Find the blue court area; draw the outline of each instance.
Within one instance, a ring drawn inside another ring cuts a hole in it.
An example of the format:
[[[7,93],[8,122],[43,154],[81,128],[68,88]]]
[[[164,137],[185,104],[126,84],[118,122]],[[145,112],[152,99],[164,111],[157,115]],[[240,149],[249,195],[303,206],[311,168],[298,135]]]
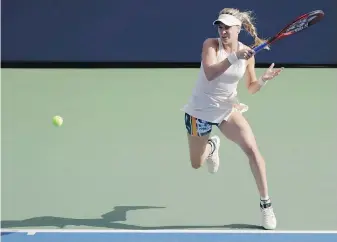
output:
[[[302,232],[244,232],[216,231],[212,232],[202,231],[188,231],[172,232],[148,231],[134,232],[128,231],[124,232],[118,231],[78,231],[74,232],[70,231],[57,231],[53,232],[39,232],[35,233],[19,232],[1,232],[1,238],[3,242],[59,242],[64,241],[71,242],[75,242],[79,241],[84,242],[111,242],[109,241],[120,242],[194,242],[255,242],[333,242],[337,242],[337,232],[308,232],[310,233]]]

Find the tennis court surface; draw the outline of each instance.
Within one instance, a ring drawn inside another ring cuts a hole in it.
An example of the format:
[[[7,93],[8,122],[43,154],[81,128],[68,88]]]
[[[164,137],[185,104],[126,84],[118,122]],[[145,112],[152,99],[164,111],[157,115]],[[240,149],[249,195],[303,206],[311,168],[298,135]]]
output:
[[[248,242],[298,242],[336,242],[337,218],[336,147],[337,141],[336,110],[337,96],[336,69],[323,69],[285,69],[281,76],[270,82],[259,94],[249,95],[242,80],[239,86],[240,101],[248,105],[250,110],[244,114],[252,126],[267,164],[270,193],[278,220],[278,229],[272,232],[261,230],[260,223],[259,199],[246,157],[239,148],[221,136],[222,145],[220,151],[221,163],[219,172],[213,175],[209,174],[205,168],[193,170],[189,162],[187,141],[183,113],[179,110],[187,101],[198,73],[197,69],[153,69],[70,70],[8,69],[2,70],[1,88],[2,120],[1,214],[2,242],[78,241],[151,242],[155,241],[166,242],[215,242],[219,241]],[[52,117],[56,115],[62,116],[65,120],[61,127],[52,126]],[[258,69],[258,76],[264,70]],[[215,128],[213,133],[220,134]]]

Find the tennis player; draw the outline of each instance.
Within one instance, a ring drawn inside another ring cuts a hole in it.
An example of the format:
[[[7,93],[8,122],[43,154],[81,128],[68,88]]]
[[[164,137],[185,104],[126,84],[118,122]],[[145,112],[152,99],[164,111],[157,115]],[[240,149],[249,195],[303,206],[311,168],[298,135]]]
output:
[[[237,95],[237,86],[240,79],[246,76],[246,87],[251,94],[255,94],[270,80],[279,75],[282,69],[274,69],[274,63],[258,78],[256,77],[254,51],[249,47],[238,41],[238,37],[242,27],[255,39],[254,47],[264,42],[257,34],[256,29],[253,23],[252,12],[241,12],[237,9],[225,8],[219,14],[218,18],[212,23],[218,27],[219,38],[209,38],[204,41],[202,49],[202,58],[199,76],[189,101],[184,107],[185,117],[185,125],[187,130],[191,165],[196,169],[201,167],[206,160],[209,172],[214,173],[218,171],[220,161],[219,156],[220,138],[216,136],[209,137],[213,126],[217,126],[223,135],[228,139],[236,143],[243,151],[247,155],[252,173],[254,177],[260,196],[260,208],[262,215],[262,226],[266,229],[276,229],[277,222],[268,192],[265,162],[259,150],[252,130],[249,124],[241,113],[249,108],[238,102]]]

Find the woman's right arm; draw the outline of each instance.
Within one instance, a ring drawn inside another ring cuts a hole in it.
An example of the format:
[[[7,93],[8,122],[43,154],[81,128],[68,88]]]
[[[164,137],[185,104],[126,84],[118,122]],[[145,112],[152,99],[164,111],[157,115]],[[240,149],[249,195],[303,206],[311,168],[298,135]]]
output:
[[[222,61],[218,63],[217,62],[216,53],[217,45],[217,41],[214,39],[209,38],[204,41],[202,51],[202,62],[205,74],[206,77],[208,81],[212,81],[213,80],[219,76],[228,69],[231,65],[227,58]]]
[[[248,47],[240,50],[231,54],[225,59],[217,64],[216,51],[218,44],[218,42],[214,39],[209,38],[203,43],[202,54],[202,61],[204,69],[205,75],[208,81],[212,81],[226,71],[232,64],[240,59],[244,59],[248,60],[250,58],[254,55],[254,51]]]

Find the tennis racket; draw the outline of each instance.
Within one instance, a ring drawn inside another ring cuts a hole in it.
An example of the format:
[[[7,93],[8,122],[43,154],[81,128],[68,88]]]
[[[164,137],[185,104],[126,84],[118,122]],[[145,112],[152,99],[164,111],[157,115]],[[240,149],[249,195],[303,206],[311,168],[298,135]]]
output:
[[[306,29],[314,24],[315,24],[321,20],[324,16],[324,12],[321,10],[315,10],[300,16],[294,20],[289,24],[282,29],[281,31],[271,38],[269,39],[264,43],[258,46],[253,49],[256,53],[275,42],[284,38],[290,36],[303,30]]]

